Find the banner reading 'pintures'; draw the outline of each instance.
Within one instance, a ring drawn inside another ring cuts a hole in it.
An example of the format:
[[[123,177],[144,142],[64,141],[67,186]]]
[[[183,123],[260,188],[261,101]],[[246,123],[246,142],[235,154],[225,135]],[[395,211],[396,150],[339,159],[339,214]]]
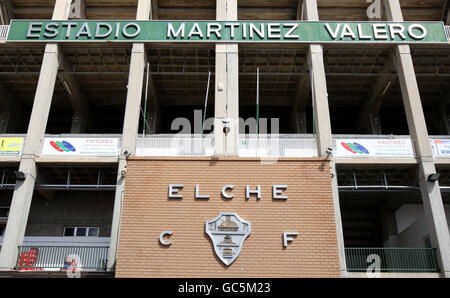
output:
[[[246,43],[250,42],[277,43],[283,42],[292,43],[424,43],[444,44],[448,43],[443,22],[341,22],[275,21],[133,21],[75,21],[31,20],[12,20],[8,34],[7,42],[157,42],[227,42]]]
[[[56,156],[119,156],[119,138],[50,138],[46,137],[43,141],[41,152],[41,155]]]

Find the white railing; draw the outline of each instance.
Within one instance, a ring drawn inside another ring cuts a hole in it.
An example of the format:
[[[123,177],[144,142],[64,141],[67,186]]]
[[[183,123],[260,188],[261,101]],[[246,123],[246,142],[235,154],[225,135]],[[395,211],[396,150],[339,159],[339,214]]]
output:
[[[11,26],[7,25],[0,25],[0,40],[6,40],[8,34],[9,28]]]
[[[445,30],[447,38],[447,39],[450,43],[450,26],[445,26]]]
[[[311,136],[287,135],[240,135],[239,144],[239,156],[242,157],[318,157],[316,139]]]
[[[184,136],[178,135],[156,135],[151,137],[139,138],[137,140],[136,155],[139,156],[212,156],[214,153],[214,139],[210,137],[203,137],[195,135],[194,136],[188,135]]]
[[[416,157],[414,150],[414,141],[409,136],[387,135],[333,135],[333,156],[340,158],[412,158]],[[291,134],[245,135],[239,135],[238,148],[240,157],[318,157],[316,140],[313,135],[303,134]],[[71,157],[78,156],[90,156],[94,157],[111,156],[119,156],[121,146],[121,135],[79,134],[64,134],[60,135],[46,135],[41,144],[41,156],[66,156]],[[214,156],[214,136],[161,134],[155,135],[139,136],[136,145],[136,156]],[[24,135],[0,134],[0,156],[21,156],[22,148],[25,141]],[[450,136],[430,136],[430,144],[434,158],[450,158]]]

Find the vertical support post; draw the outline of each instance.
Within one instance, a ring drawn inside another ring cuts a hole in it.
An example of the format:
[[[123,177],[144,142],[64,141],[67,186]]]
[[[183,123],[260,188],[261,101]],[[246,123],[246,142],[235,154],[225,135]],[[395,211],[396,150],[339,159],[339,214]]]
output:
[[[126,176],[121,173],[126,173],[127,157],[126,152],[131,155],[135,155],[138,132],[140,109],[142,98],[143,86],[146,61],[146,52],[144,43],[134,43],[132,49],[129,74],[127,95],[121,147],[118,168],[117,181],[115,195],[113,217],[111,231],[111,239],[107,267],[109,271],[113,270],[116,262],[117,249],[120,231],[120,224],[123,195],[125,184]],[[151,19],[152,0],[139,0],[137,8],[137,20],[147,20]]]
[[[239,67],[238,44],[216,44],[215,95],[215,111],[214,126],[215,148],[215,156],[225,155],[230,156],[238,156],[239,124],[239,77]],[[216,17],[217,21],[237,21],[237,0],[217,0]],[[224,119],[229,120],[230,129],[228,133],[224,133]]]
[[[333,148],[330,118],[329,112],[328,97],[325,72],[323,58],[323,47],[319,44],[309,44],[308,61],[311,77],[311,87],[314,110],[314,124],[316,131],[316,135],[318,151],[318,156],[323,157],[328,156],[327,152],[328,148]],[[346,278],[347,274],[342,224],[339,200],[338,184],[337,180],[336,167],[334,157],[331,157],[330,164],[330,172],[336,227],[338,250],[340,265],[341,276]],[[303,4],[302,10],[304,19],[308,21],[319,21],[318,13],[317,0],[302,0],[299,5]]]
[[[450,277],[450,236],[438,181],[427,181],[428,176],[436,171],[425,120],[420,95],[409,45],[395,45],[395,62],[398,74],[409,129],[411,137],[414,141],[414,146],[418,161],[418,177],[426,219],[430,224],[430,239],[433,246],[437,248],[437,256],[440,268],[445,277]],[[385,0],[384,3],[388,20],[394,22],[403,22],[403,18],[399,0]]]
[[[9,270],[14,268],[16,261],[18,250],[18,246],[22,244],[25,233],[30,208],[37,174],[36,157],[39,153],[40,149],[41,141],[45,134],[48,118],[60,61],[61,50],[57,44],[50,43],[46,45],[41,69],[28,128],[27,134],[19,167],[19,171],[25,173],[25,180],[17,180],[10,208],[9,216],[7,224],[0,254],[0,270]],[[57,0],[53,12],[52,20],[67,20],[69,15],[71,0]]]

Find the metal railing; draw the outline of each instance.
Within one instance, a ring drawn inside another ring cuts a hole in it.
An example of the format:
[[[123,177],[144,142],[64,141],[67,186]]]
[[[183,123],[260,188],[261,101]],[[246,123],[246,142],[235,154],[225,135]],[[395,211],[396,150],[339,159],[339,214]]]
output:
[[[109,247],[105,246],[19,246],[16,269],[21,270],[67,270],[70,264],[73,266],[82,270],[87,270],[106,271],[106,266]]]
[[[373,264],[376,264],[376,259],[379,258],[379,272],[438,272],[439,270],[436,258],[436,253],[434,248],[345,248],[347,271],[352,272],[360,272],[373,271],[378,268],[373,268]],[[369,265],[373,269],[369,271]]]
[[[317,143],[315,138],[306,136],[288,135],[240,135],[239,142],[239,156],[242,157],[314,157],[318,156],[317,147]]]
[[[193,136],[189,135],[184,136],[164,135],[151,136],[153,137],[138,138],[136,146],[136,155],[139,156],[212,156],[214,153],[214,139],[210,137]]]
[[[450,26],[445,26],[445,30],[447,38],[447,39],[450,43]]]
[[[7,25],[0,25],[0,40],[6,40],[8,34],[9,28],[11,26]]]

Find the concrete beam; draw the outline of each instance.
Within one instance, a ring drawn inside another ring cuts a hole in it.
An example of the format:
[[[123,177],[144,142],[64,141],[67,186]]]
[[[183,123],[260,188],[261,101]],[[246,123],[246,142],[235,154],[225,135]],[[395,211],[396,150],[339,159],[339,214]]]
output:
[[[316,132],[316,137],[319,156],[328,156],[327,152],[327,148],[333,148],[333,144],[329,111],[328,97],[323,57],[323,50],[322,45],[316,44],[310,44],[308,54],[308,64],[310,72],[310,76],[313,104],[313,109]],[[336,169],[336,164],[333,156],[331,156],[330,164],[330,177],[332,189],[334,211],[339,259],[341,275],[343,277],[347,277],[347,270],[345,258],[345,252],[342,223],[341,217],[337,176]],[[319,21],[318,12],[317,0],[303,0],[303,9],[304,19],[310,21]]]
[[[18,250],[18,246],[22,244],[23,239],[25,232],[34,189],[37,173],[35,158],[39,154],[41,141],[44,136],[52,99],[59,66],[61,50],[58,45],[50,43],[46,45],[40,74],[36,91],[26,139],[24,145],[19,170],[25,174],[25,180],[17,180],[10,208],[9,216],[3,240],[2,247],[0,254],[0,270],[9,270],[15,267]],[[67,20],[69,15],[71,0],[56,0],[52,20]]]
[[[87,19],[86,14],[86,9],[84,0],[73,0],[70,9],[69,19]]]
[[[11,20],[13,17],[13,5],[12,5],[10,0],[5,0],[0,2],[0,25],[9,25]]]
[[[155,89],[154,85],[154,81],[152,75],[149,75],[149,88],[148,92],[149,92],[147,107],[146,121],[145,134],[154,134],[157,132],[158,126],[161,122],[160,113],[160,106]]]
[[[215,156],[238,156],[239,125],[239,67],[238,44],[216,44],[215,94],[215,115],[214,122]],[[216,19],[219,21],[237,21],[237,0],[217,0],[216,9]],[[229,127],[230,129],[228,133],[224,133],[225,124],[224,119],[230,119]]]
[[[126,152],[134,156],[136,149],[136,141],[138,134],[140,111],[142,99],[145,68],[147,59],[145,44],[141,43],[134,43],[131,54],[127,96],[122,137],[122,142],[118,166],[118,172],[117,176],[113,216],[111,231],[111,239],[107,267],[109,271],[114,270],[116,259],[119,238],[121,214],[124,188],[125,188],[126,175],[121,174],[126,173],[127,157]],[[136,15],[136,20],[150,20],[152,17],[152,0],[139,0]]]
[[[424,115],[422,107],[420,95],[410,51],[409,45],[395,45],[395,61],[402,92],[403,100],[404,105],[411,137],[414,141],[415,151],[418,157],[418,177],[425,213],[427,220],[430,224],[430,237],[432,245],[437,248],[438,262],[443,273],[446,277],[450,277],[450,236],[438,181],[427,181],[428,175],[436,173],[435,167]],[[403,18],[400,5],[399,0],[384,0],[388,21],[398,22],[402,22]]]
[[[63,53],[60,53],[60,71],[58,74],[58,78],[66,92],[72,105],[73,111],[72,123],[71,128],[71,133],[83,133],[87,130],[92,128],[92,121],[90,109],[88,99],[82,91],[76,79],[72,74],[68,73],[73,70],[71,63],[67,60]]]
[[[311,93],[311,84],[309,76],[304,75],[300,77],[293,106],[291,120],[291,126],[295,133],[306,133],[307,131],[305,110],[309,96]],[[303,10],[304,12],[303,4],[303,0],[299,0],[297,8],[297,20],[303,20]],[[307,72],[307,65],[306,67],[300,71],[302,72]]]
[[[377,77],[375,84],[373,84],[368,100],[365,101],[361,107],[357,123],[358,130],[370,134],[382,134],[381,124],[379,114],[385,96],[392,87],[397,79],[395,75],[390,76],[388,75],[382,75]],[[384,65],[382,71],[383,74],[390,73],[390,69],[393,61],[393,57],[389,56]]]
[[[158,20],[159,18],[159,0],[152,0],[152,19],[154,20]]]

